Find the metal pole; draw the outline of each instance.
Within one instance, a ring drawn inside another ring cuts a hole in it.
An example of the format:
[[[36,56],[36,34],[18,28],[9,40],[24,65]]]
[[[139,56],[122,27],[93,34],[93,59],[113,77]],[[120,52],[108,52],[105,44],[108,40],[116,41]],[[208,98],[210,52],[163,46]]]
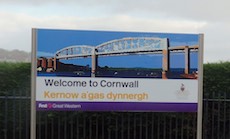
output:
[[[30,139],[36,139],[36,103],[35,105],[36,101],[36,93],[35,95],[36,91],[36,84],[35,86],[36,82],[36,47],[37,41],[36,43],[37,35],[36,37],[37,30],[33,28],[32,31],[32,55],[31,60],[32,60],[31,64],[32,62],[31,71],[31,78],[32,76],[31,83],[31,88],[32,86],[31,91],[31,120],[30,127],[31,125],[30,132]]]
[[[203,38],[204,40],[204,36],[205,35],[201,34],[199,36],[199,52],[198,50],[199,56],[199,63],[198,70],[199,68],[198,73],[198,103],[197,120],[197,139],[202,139],[202,129],[203,119],[202,121],[203,117],[203,47],[204,43]]]

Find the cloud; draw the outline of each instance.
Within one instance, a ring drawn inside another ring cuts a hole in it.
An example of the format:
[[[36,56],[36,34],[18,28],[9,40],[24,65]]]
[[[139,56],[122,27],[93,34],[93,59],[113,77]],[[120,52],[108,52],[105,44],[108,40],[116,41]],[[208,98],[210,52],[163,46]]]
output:
[[[183,21],[175,21],[164,19],[165,20],[142,19],[134,18],[130,16],[121,15],[115,16],[102,17],[100,18],[96,17],[92,18],[88,18],[69,16],[57,16],[35,17],[29,14],[17,13],[18,14],[13,13],[5,12],[0,13],[0,18],[5,20],[0,20],[0,28],[2,33],[0,35],[0,41],[1,39],[0,47],[6,48],[11,50],[16,48],[22,50],[30,51],[31,47],[31,28],[45,28],[68,29],[83,29],[81,30],[88,29],[99,30],[130,31],[144,31],[151,32],[149,31],[166,32],[168,31],[173,32],[191,32],[205,25],[202,21],[201,23],[197,22]]]
[[[129,0],[118,0],[114,1],[104,0],[57,0],[19,0],[21,1],[15,0],[9,0],[5,1],[1,1],[0,4],[11,5],[24,5],[33,6],[33,8],[40,6],[59,6],[65,7],[66,10],[69,10],[74,7],[76,9],[81,8],[87,11],[94,10],[94,12],[99,11],[102,13],[107,13],[115,15],[119,14],[134,15],[142,17],[151,18],[155,15],[161,16],[161,17],[165,18],[184,19],[200,21],[208,21],[217,22],[221,20],[221,22],[229,22],[230,20],[229,18],[225,18],[230,16],[230,7],[229,9],[230,1],[228,0],[223,0],[219,1],[215,0],[194,0],[190,1],[186,0],[175,0],[171,1],[167,0],[141,0],[137,1]]]
[[[205,37],[204,60],[206,62],[210,62],[222,60],[229,60],[228,52],[230,51],[230,44],[228,41],[230,30],[229,26],[230,22],[230,8],[226,7],[230,4],[230,1],[225,0],[219,1],[210,1],[206,0],[202,1],[195,0],[191,1],[173,0],[175,1],[162,0],[156,1],[146,0],[138,1],[124,0],[120,1],[94,0],[58,0],[41,1],[35,0],[31,1],[27,0],[7,0],[9,1],[0,2],[0,18],[5,20],[0,20],[0,27],[1,31],[0,36],[0,48],[5,48],[9,50],[18,49],[20,50],[31,51],[31,28],[43,28],[66,29],[97,30],[132,31],[160,32],[183,33],[204,33]]]
[[[202,32],[204,32],[204,52],[205,62],[211,62],[216,61],[214,62],[221,61],[230,61],[230,58],[228,53],[230,52],[230,44],[229,40],[230,32],[230,27],[228,23],[213,23],[207,25],[200,30]]]
[[[139,1],[135,3],[129,3],[129,0],[124,0],[127,2],[125,3],[122,2],[123,6],[117,6],[117,10],[123,11],[125,10],[129,12],[135,12],[133,11],[139,12],[143,15],[148,13],[149,16],[155,13],[160,13],[160,15],[166,17],[171,18],[182,19],[180,18],[192,20],[209,21],[218,22],[218,20],[227,21],[229,21],[229,18],[225,18],[230,15],[230,10],[227,5],[230,5],[230,1],[226,0],[216,1],[218,0],[211,0],[213,1],[207,0],[201,0],[203,1],[198,0],[194,0],[190,1],[186,0],[187,1],[181,0],[175,0],[171,1],[165,0],[152,1],[148,0]],[[127,7],[124,5],[128,5]]]

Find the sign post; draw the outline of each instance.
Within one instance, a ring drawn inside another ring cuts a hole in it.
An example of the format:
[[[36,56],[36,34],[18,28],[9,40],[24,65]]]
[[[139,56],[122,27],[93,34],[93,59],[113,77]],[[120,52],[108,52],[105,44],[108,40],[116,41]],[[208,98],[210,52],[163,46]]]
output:
[[[31,83],[31,114],[30,131],[30,138],[32,139],[36,139],[36,79],[35,81],[37,73],[35,72],[37,72],[36,67],[37,66],[35,61],[36,61],[37,57],[36,59],[36,49],[37,39],[36,35],[37,37],[36,29],[32,29],[32,55],[31,60],[32,58],[31,75],[32,78]]]
[[[203,121],[203,62],[200,62],[199,65],[199,71],[198,76],[199,76],[198,93],[198,103],[197,120],[197,139],[202,139],[203,127],[202,129]],[[199,37],[199,44],[200,48],[199,53],[199,60],[202,61],[203,61],[203,52],[204,38],[203,34],[200,34]]]

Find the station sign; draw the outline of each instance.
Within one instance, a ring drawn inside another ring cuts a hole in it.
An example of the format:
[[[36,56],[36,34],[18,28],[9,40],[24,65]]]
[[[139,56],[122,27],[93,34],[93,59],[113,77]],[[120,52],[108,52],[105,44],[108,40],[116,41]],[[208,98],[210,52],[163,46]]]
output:
[[[202,75],[200,71],[202,68],[202,47],[201,43],[202,39],[202,35],[198,34],[184,34],[144,32],[126,32],[104,31],[68,30],[40,29],[34,29],[33,52],[34,77],[33,75],[36,106],[37,111],[50,111],[54,110],[63,111],[146,111],[169,112],[197,112],[198,108],[198,95],[200,91],[202,79]]]

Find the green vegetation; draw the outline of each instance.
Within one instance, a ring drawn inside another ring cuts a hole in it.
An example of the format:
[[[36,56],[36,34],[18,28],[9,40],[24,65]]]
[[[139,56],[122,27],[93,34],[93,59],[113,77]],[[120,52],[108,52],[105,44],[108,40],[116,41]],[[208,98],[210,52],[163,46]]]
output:
[[[0,95],[5,93],[8,92],[12,92],[12,90],[17,90],[30,89],[30,82],[31,64],[29,63],[20,63],[4,62],[0,62]]]
[[[216,94],[225,92],[229,92],[230,88],[230,62],[220,62],[218,63],[213,63],[205,64],[204,67],[204,88],[204,95],[206,96],[211,95],[214,91]]]

